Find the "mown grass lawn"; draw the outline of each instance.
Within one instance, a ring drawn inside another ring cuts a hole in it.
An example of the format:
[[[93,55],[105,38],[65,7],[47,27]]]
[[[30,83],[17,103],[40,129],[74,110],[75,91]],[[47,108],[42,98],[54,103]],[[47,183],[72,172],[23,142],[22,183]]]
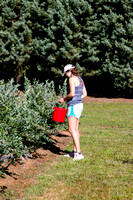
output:
[[[81,141],[81,148],[84,155],[85,159],[78,161],[73,161],[72,158],[66,158],[61,156],[58,162],[53,163],[48,167],[44,167],[44,174],[37,178],[39,182],[27,189],[22,200],[39,200],[43,199],[50,200],[129,200],[133,199],[133,129],[133,103],[94,103],[94,102],[85,104],[83,114],[80,121]],[[66,150],[72,150],[72,142]]]

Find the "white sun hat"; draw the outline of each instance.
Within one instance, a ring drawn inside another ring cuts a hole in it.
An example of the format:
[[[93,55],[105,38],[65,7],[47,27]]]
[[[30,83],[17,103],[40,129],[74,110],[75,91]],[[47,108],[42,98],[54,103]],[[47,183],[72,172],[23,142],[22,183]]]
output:
[[[64,72],[62,76],[64,76],[66,72],[67,71],[72,69],[75,68],[72,64],[67,64],[64,68]]]

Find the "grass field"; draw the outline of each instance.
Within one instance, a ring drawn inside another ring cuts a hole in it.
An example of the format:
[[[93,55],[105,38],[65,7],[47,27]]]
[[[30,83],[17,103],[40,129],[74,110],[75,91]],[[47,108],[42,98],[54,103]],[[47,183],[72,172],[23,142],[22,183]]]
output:
[[[81,148],[85,158],[79,161],[73,161],[72,158],[66,158],[61,156],[58,162],[50,163],[49,167],[44,166],[44,174],[37,178],[38,183],[27,189],[22,200],[40,200],[44,199],[49,200],[129,200],[133,199],[133,103],[96,103],[92,102],[84,105],[84,110],[80,121],[81,143]],[[72,142],[66,149],[72,151]]]

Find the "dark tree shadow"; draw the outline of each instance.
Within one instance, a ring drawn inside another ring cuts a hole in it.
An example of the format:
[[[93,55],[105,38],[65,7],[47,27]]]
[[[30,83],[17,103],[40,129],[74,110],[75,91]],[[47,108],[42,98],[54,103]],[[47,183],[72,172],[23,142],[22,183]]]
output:
[[[6,167],[3,167],[3,165],[1,169],[2,175],[1,173],[1,178],[5,178],[5,174],[11,177],[16,180],[17,180],[17,178],[19,175],[15,173],[9,172],[8,167],[10,166]]]
[[[46,142],[46,144],[42,147],[46,150],[50,150],[52,153],[60,155],[66,154],[68,151],[64,150],[63,151],[60,147],[59,148],[57,144],[58,140],[59,139],[55,139],[54,137],[54,140],[51,136],[51,138],[53,142]],[[70,136],[59,133],[55,135],[58,137],[70,137]]]
[[[122,163],[125,164],[125,163],[129,164],[133,164],[133,159],[128,159],[130,160],[123,160]]]

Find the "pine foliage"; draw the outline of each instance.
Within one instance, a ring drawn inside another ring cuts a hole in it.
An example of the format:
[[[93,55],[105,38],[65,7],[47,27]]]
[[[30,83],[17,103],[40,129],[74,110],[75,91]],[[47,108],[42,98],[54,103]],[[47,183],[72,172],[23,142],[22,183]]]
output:
[[[97,1],[93,0],[45,0],[47,1],[37,0],[33,1],[29,0],[1,0],[0,5],[0,58],[1,76],[9,74],[12,76],[20,70],[26,71],[26,70],[30,69],[30,75],[33,73],[34,78],[37,70],[44,72],[44,76],[48,78],[48,76],[57,81],[65,64],[70,63],[77,65],[84,76],[91,77],[107,74],[113,79],[114,87],[118,90],[125,91],[129,93],[133,93],[133,12],[133,0],[101,0]]]

